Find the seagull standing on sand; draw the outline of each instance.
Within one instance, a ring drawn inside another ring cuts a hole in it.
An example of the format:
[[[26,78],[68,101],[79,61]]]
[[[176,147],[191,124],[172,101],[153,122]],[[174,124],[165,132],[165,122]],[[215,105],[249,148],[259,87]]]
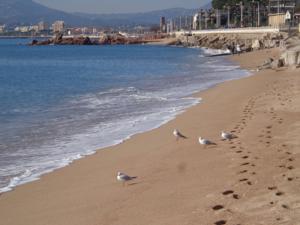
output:
[[[222,139],[225,140],[230,140],[235,138],[238,137],[233,134],[222,131],[221,134]]]
[[[202,145],[215,145],[217,144],[207,139],[205,139],[201,137],[199,137],[199,143]]]
[[[128,175],[124,174],[126,173],[118,172],[117,176],[117,180],[123,183],[123,187],[127,181],[130,181],[136,178],[137,177],[132,177]]]
[[[181,138],[186,139],[187,137],[182,134],[176,129],[173,131],[173,134],[176,138],[177,141],[180,137]]]

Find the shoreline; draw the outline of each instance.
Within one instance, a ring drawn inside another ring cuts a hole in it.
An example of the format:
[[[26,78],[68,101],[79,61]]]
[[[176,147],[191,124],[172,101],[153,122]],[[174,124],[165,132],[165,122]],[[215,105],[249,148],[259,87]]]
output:
[[[255,217],[243,212],[243,207],[247,206],[247,198],[255,202],[251,205],[254,209],[258,204],[255,199],[242,193],[243,189],[257,188],[258,178],[246,178],[251,184],[238,186],[234,163],[241,163],[232,151],[238,148],[250,150],[255,144],[254,132],[258,125],[252,124],[249,118],[257,114],[261,118],[260,108],[256,109],[253,102],[260,101],[264,96],[255,96],[264,93],[270,82],[278,81],[278,73],[269,70],[260,72],[252,76],[222,83],[194,95],[202,98],[202,103],[189,108],[174,119],[156,129],[143,133],[134,135],[121,144],[98,151],[93,155],[74,162],[68,166],[45,175],[40,180],[19,186],[13,191],[2,194],[0,198],[0,215],[6,225],[23,223],[24,225],[45,224],[138,224],[142,220],[147,224],[185,224],[188,220],[189,224],[199,223],[199,219],[205,223],[213,224],[216,220],[232,220],[236,222],[250,221],[255,223]],[[217,194],[232,186],[240,197],[241,201],[232,200],[227,204],[239,216],[229,219],[228,211],[222,210],[218,215],[210,208],[215,204],[225,201],[222,196]],[[261,62],[262,58],[277,53],[272,50],[264,50],[244,55],[230,57],[242,65],[250,67]],[[120,170],[138,178],[135,185],[129,185],[124,188],[115,181],[116,172]],[[221,129],[233,130],[238,134],[239,138],[231,144],[220,142],[219,133]],[[197,144],[197,138],[200,134],[217,142],[218,147],[205,149]],[[188,136],[188,140],[176,142],[172,134],[174,127],[179,129]],[[255,152],[255,157],[263,158],[260,152]],[[252,55],[253,65],[246,59]],[[245,128],[243,124],[248,121],[250,128]],[[286,200],[285,204],[292,208],[292,204]],[[261,176],[264,172],[258,169],[257,173]],[[250,137],[242,133],[248,130]],[[264,119],[259,119],[260,123],[264,123]],[[236,124],[240,118],[238,129]],[[30,209],[24,206],[31,205]],[[17,218],[11,215],[18,214]],[[262,107],[260,102],[257,107]],[[239,141],[245,146],[240,146]],[[195,198],[195,194],[200,198]]]
[[[241,68],[234,72],[237,74],[241,74],[243,75],[234,76],[230,77],[225,80],[221,79],[209,84],[199,86],[198,90],[189,91],[188,94],[185,92],[186,95],[179,98],[178,100],[185,101],[190,101],[184,106],[176,106],[176,110],[168,113],[170,115],[166,116],[164,111],[160,114],[163,118],[154,120],[150,118],[147,119],[151,121],[149,121],[147,127],[141,125],[141,128],[131,132],[128,136],[123,136],[123,138],[116,139],[112,139],[103,143],[100,147],[96,149],[92,148],[87,148],[81,152],[77,152],[67,158],[62,162],[55,166],[49,165],[46,170],[41,169],[37,172],[31,171],[31,168],[28,168],[25,173],[18,176],[12,177],[10,183],[6,186],[0,188],[0,194],[12,191],[18,187],[28,183],[34,182],[41,179],[44,176],[57,170],[61,169],[70,165],[76,161],[95,154],[98,151],[115,146],[119,145],[128,140],[132,138],[136,135],[151,131],[157,129],[175,119],[179,115],[187,111],[189,108],[201,103],[201,98],[197,97],[198,93],[212,88],[222,83],[233,80],[239,79],[250,76],[252,74]],[[222,56],[220,61],[224,62],[224,66],[239,67],[239,65],[229,60]],[[231,65],[227,65],[228,62]],[[228,73],[225,70],[224,73]],[[218,74],[221,72],[217,72]]]

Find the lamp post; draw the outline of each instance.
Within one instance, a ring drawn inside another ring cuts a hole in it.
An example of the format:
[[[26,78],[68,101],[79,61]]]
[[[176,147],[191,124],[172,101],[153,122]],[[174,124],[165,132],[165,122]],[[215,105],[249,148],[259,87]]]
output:
[[[241,19],[240,24],[241,22],[240,26],[243,27],[244,26],[243,23],[244,25],[243,18],[243,14],[244,6],[242,0],[240,3],[241,15]]]
[[[254,3],[257,3],[257,22],[256,26],[259,27],[260,27],[260,3],[261,2],[257,1],[252,0],[252,3],[255,8]],[[256,11],[255,9],[254,11]],[[253,20],[253,17],[252,18]],[[253,22],[252,23],[253,25]]]
[[[244,14],[243,16],[244,12],[244,6],[242,1],[241,0],[239,4],[237,4],[235,5],[240,7],[240,27],[243,27],[244,25]]]
[[[226,9],[227,7],[227,26],[229,29],[230,25],[230,6],[229,5],[225,5],[224,8]]]

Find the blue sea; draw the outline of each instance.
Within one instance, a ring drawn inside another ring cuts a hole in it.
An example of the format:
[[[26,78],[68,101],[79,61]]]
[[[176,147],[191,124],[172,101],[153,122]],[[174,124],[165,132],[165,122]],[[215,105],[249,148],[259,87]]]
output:
[[[134,134],[147,131],[156,128],[172,119],[190,106],[197,104],[200,100],[190,96],[195,92],[206,89],[220,82],[250,75],[246,72],[222,57],[205,57],[209,52],[202,49],[140,45],[122,46],[38,46],[33,47],[25,45],[32,40],[26,39],[0,39],[0,192],[12,190],[15,186],[38,179],[40,175],[50,172],[86,155],[92,154],[98,149],[120,143]]]

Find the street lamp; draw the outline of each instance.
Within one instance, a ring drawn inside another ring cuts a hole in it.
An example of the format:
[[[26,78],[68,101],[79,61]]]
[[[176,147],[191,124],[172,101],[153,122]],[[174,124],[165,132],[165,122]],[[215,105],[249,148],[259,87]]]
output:
[[[244,6],[242,0],[239,4],[236,4],[236,6],[240,6],[240,27],[243,27],[244,25],[244,15],[243,17]]]
[[[229,29],[230,25],[230,6],[226,4],[224,7],[226,9],[227,7],[227,26]]]
[[[256,4],[257,2],[257,15],[258,13],[257,18],[257,27],[260,27],[260,3],[261,2],[257,1],[252,0],[253,6],[255,2]]]

